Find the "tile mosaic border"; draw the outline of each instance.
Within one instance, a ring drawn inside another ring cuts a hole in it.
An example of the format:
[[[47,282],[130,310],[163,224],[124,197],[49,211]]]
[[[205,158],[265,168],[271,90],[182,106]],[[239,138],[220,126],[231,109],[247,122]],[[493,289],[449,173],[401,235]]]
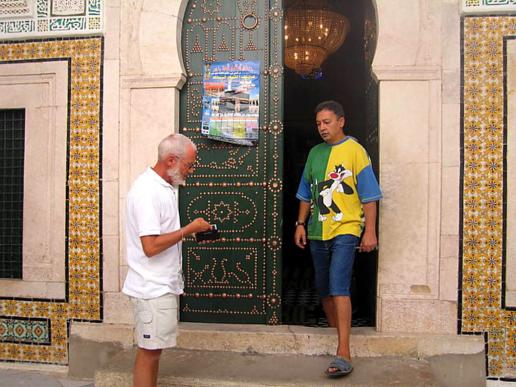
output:
[[[508,72],[507,67],[507,42],[510,40],[516,40],[516,35],[504,36],[503,41],[503,66],[504,70],[503,77],[504,115],[504,155],[507,155],[508,133],[507,134],[509,112],[507,104],[508,100],[507,85],[507,76]],[[516,311],[516,306],[507,306],[506,301],[507,268],[506,264],[507,254],[507,246],[506,248],[507,238],[506,234],[507,226],[507,219],[505,216],[503,220],[504,233],[503,260],[503,270],[502,293],[502,308]],[[508,186],[507,181],[507,157],[504,157],[503,163],[504,173],[504,181],[503,185],[504,193],[503,210],[504,214],[507,214],[507,190]],[[515,346],[516,344],[516,337],[515,339]]]
[[[18,15],[12,13],[16,11],[12,9],[6,9],[3,13],[6,16],[0,16],[0,39],[40,37],[47,36],[62,36],[71,34],[75,35],[101,33],[103,32],[104,16],[104,0],[75,0],[75,3],[81,3],[84,8],[84,13],[79,13],[71,8],[68,14],[66,11],[66,4],[57,4],[63,0],[34,0],[35,10],[26,11],[24,6],[25,13]],[[0,4],[0,15],[2,15],[1,9],[8,6]],[[60,13],[55,15],[56,3]]]
[[[7,336],[0,336],[0,360],[4,361],[48,363],[66,365],[68,361],[69,324],[71,320],[97,322],[103,321],[102,286],[102,225],[101,221],[102,185],[102,130],[103,62],[104,40],[99,37],[15,41],[0,41],[0,64],[64,60],[68,61],[68,103],[67,148],[66,237],[65,257],[66,277],[66,298],[62,300],[28,299],[22,298],[0,298],[0,318],[30,322],[48,318],[51,325],[49,346],[36,343],[10,343]]]
[[[483,334],[486,342],[486,367],[488,379],[512,379],[516,367],[516,309],[504,307],[503,285],[505,266],[504,177],[506,123],[505,98],[503,85],[505,73],[504,41],[507,36],[516,35],[516,16],[467,16],[462,18],[461,27],[462,50],[461,57],[461,191],[459,301],[458,332],[462,334]]]

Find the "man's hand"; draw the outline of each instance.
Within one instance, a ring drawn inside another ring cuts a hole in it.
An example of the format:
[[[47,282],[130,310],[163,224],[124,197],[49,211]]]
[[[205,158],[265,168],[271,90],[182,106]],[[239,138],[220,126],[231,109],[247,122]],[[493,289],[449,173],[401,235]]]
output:
[[[185,236],[187,235],[194,234],[198,232],[201,232],[206,231],[211,229],[211,225],[206,221],[202,218],[201,217],[195,219],[184,228],[185,232]]]
[[[373,250],[377,247],[377,239],[376,235],[374,231],[369,232],[366,230],[363,235],[361,240],[360,245],[358,250],[361,252],[369,252]]]
[[[359,250],[361,252],[369,252],[375,249],[377,247],[376,226],[376,219],[377,205],[375,201],[363,203],[363,208],[365,220],[365,229],[360,243]]]
[[[295,238],[295,243],[299,248],[304,249],[306,245],[306,231],[304,227],[305,226],[297,226],[295,231],[294,240]]]
[[[299,209],[298,216],[296,224],[294,239],[295,243],[299,248],[304,249],[307,243],[306,231],[304,225],[298,225],[298,223],[305,223],[308,217],[310,210],[311,203],[306,201],[301,200],[299,203]]]

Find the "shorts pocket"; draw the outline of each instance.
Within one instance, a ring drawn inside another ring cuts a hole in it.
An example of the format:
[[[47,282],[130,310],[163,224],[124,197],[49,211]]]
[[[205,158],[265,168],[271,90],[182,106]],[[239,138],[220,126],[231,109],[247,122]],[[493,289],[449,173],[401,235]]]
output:
[[[161,339],[167,340],[170,335],[175,335],[176,331],[177,321],[177,302],[173,299],[163,299],[158,303],[157,308],[157,324],[156,328],[157,330],[157,334]]]
[[[141,338],[146,339],[151,339],[152,337],[152,327],[153,315],[150,311],[144,310],[138,312],[139,332]]]
[[[153,314],[149,311],[143,310],[144,311],[140,311],[138,315],[140,321],[144,324],[148,324],[152,323]]]

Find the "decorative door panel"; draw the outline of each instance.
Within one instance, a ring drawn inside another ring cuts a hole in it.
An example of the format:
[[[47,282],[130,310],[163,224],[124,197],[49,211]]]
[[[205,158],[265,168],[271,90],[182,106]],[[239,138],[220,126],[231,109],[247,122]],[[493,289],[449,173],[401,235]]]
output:
[[[230,146],[226,143],[215,141],[201,141],[202,137],[198,134],[194,135],[188,135],[196,142],[198,150],[198,156],[196,166],[195,179],[200,178],[208,179],[208,182],[228,182],[226,176],[231,176],[239,181],[248,183],[252,181],[257,181],[263,179],[266,160],[261,159],[259,149],[255,147]]]
[[[230,240],[239,238],[239,241],[262,241],[262,236],[264,232],[262,218],[266,210],[266,191],[261,187],[252,188],[250,187],[240,187],[236,191],[233,186],[228,187],[226,183],[226,187],[220,187],[220,190],[212,186],[209,190],[197,189],[193,197],[190,197],[194,192],[185,192],[189,203],[185,203],[186,207],[186,216],[190,219],[201,217],[208,219],[213,223],[217,224],[222,231],[225,240]]]
[[[263,280],[266,275],[265,271],[267,266],[264,257],[266,253],[260,243],[241,243],[237,246],[233,243],[222,243],[218,244],[186,247],[183,252],[185,260],[185,281],[193,295],[185,299],[181,309],[184,316],[198,316],[198,318],[192,317],[192,321],[219,322],[263,322],[263,318],[266,314],[266,299],[259,297],[262,293]]]
[[[181,321],[252,323],[276,324],[280,322],[281,283],[282,147],[282,70],[283,16],[281,0],[191,0],[187,7],[182,32],[183,57],[187,74],[187,81],[181,92],[181,132],[191,138],[198,146],[198,159],[195,173],[190,176],[180,195],[180,205],[183,225],[200,216],[218,225],[222,237],[218,242],[199,244],[192,238],[185,239],[183,247],[183,267],[185,279],[185,292],[181,304]],[[242,146],[208,139],[200,133],[204,67],[208,62],[253,60],[260,62],[259,133],[258,146]]]

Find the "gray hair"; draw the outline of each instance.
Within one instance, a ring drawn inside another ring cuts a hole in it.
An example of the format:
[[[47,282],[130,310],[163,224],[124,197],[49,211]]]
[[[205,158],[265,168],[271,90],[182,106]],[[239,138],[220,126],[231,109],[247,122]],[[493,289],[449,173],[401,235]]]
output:
[[[187,137],[183,135],[178,133],[174,133],[164,138],[160,143],[158,147],[158,159],[162,160],[166,159],[169,155],[175,156],[181,159],[185,156],[188,145],[192,147],[197,152],[197,146]]]
[[[324,101],[318,104],[316,108],[315,109],[315,114],[316,114],[323,110],[328,110],[334,113],[337,117],[337,118],[344,117],[345,119],[345,113],[341,104],[337,102],[332,100],[327,100],[329,101]]]

